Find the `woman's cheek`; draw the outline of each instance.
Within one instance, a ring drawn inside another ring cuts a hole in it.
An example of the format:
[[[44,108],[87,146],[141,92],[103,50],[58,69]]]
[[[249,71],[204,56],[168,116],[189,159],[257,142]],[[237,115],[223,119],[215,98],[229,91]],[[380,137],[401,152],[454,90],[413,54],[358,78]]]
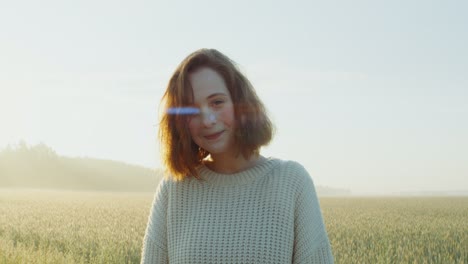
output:
[[[230,127],[233,127],[234,123],[234,110],[232,104],[231,104],[226,107],[222,109],[223,110],[219,113],[219,117],[218,119],[222,120],[224,124]]]
[[[190,133],[191,133],[192,139],[197,129],[196,120],[196,118],[191,117],[190,116],[188,120],[187,120]]]

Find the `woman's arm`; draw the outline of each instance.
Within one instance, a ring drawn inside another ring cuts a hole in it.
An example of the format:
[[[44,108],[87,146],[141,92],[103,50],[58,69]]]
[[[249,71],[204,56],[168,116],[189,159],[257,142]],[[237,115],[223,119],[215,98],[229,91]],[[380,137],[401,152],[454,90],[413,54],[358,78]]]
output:
[[[303,179],[297,196],[295,212],[295,234],[293,263],[333,263],[334,261],[329,240],[324,223],[314,184],[312,179],[302,165],[296,164],[298,165],[295,169]]]
[[[141,263],[151,263],[164,264],[168,263],[167,246],[167,234],[166,230],[167,222],[167,182],[164,178],[158,186],[154,199],[149,217],[147,226],[143,242],[143,246],[141,259]]]

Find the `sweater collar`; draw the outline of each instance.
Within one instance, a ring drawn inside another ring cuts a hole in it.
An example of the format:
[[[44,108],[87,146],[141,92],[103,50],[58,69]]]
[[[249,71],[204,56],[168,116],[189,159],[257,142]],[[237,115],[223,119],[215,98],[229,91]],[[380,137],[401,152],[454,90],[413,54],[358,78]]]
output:
[[[280,160],[270,157],[265,159],[261,162],[257,164],[253,167],[237,173],[229,174],[218,173],[213,171],[203,164],[199,169],[199,173],[202,179],[206,180],[208,184],[216,186],[234,186],[243,185],[251,183],[257,179],[262,177],[268,173]]]

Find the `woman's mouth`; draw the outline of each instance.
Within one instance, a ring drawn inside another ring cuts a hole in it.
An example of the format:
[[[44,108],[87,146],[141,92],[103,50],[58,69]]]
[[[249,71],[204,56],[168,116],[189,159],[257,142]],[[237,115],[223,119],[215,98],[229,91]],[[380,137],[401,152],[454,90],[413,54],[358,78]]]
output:
[[[212,134],[204,136],[206,139],[210,140],[214,140],[220,137],[221,135],[224,131],[224,130],[213,134]]]

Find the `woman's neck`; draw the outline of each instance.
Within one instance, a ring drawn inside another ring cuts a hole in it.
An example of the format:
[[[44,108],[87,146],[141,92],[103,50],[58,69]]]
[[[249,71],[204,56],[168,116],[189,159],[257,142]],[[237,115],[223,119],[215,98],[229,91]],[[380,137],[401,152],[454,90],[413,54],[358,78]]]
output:
[[[243,155],[240,154],[235,156],[230,156],[224,155],[222,156],[210,155],[209,159],[205,160],[204,164],[211,170],[218,173],[225,174],[231,174],[243,171],[253,167],[265,159],[264,157],[258,154],[252,154],[249,159],[245,159]]]

